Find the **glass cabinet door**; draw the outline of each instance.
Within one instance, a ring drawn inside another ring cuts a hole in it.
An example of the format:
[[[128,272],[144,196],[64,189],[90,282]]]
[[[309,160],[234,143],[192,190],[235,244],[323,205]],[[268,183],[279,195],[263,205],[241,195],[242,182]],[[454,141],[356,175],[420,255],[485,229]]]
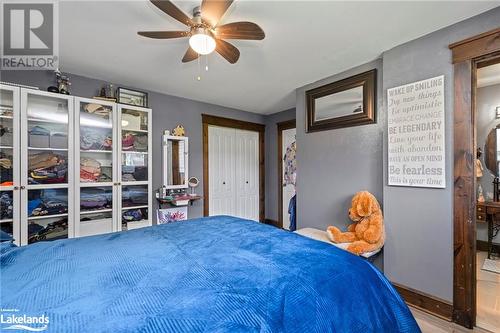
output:
[[[21,212],[21,241],[23,245],[41,241],[72,237],[73,233],[70,215],[71,211],[73,188],[72,184],[73,164],[72,158],[73,105],[73,97],[27,89],[22,89],[21,146],[22,165],[21,176],[21,193],[23,205]]]
[[[19,178],[20,174],[19,165],[19,119],[20,115],[19,94],[20,89],[16,87],[12,87],[4,85],[0,85],[0,220],[1,240],[13,239],[16,244],[20,244],[19,216],[20,184]]]
[[[115,172],[114,168],[117,148],[115,143],[116,129],[114,125],[116,110],[115,104],[98,100],[75,98],[75,108],[77,115],[75,122],[75,133],[77,150],[75,154],[76,160],[76,174],[77,182],[75,203],[77,224],[76,237],[107,233],[118,230],[117,223],[113,221],[113,204],[116,193]]]
[[[120,154],[121,197],[121,212],[122,230],[128,230],[140,227],[151,225],[151,219],[149,215],[151,212],[151,155],[150,151],[151,145],[151,139],[150,135],[151,127],[151,123],[150,110],[131,106],[119,105],[120,125]]]

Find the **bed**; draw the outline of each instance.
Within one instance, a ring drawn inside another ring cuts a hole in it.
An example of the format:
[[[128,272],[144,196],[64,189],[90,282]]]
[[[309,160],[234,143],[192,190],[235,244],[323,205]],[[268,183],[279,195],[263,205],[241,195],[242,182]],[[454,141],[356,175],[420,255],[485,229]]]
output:
[[[4,251],[1,255],[1,306],[3,315],[47,316],[49,323],[25,325],[31,328],[47,328],[46,332],[299,332],[420,332],[411,312],[391,285],[377,269],[366,261],[328,244],[262,224],[227,216],[216,216],[103,235],[40,243]],[[4,330],[9,324],[2,324]]]

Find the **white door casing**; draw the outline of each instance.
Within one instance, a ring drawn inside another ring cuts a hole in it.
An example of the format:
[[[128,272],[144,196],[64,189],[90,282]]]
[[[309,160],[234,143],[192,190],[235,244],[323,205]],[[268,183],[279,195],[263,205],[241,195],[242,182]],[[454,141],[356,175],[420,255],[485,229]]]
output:
[[[233,130],[228,128],[209,126],[208,130],[209,132],[209,154],[209,215],[233,215],[235,211],[234,188],[235,170],[234,147],[234,139]]]

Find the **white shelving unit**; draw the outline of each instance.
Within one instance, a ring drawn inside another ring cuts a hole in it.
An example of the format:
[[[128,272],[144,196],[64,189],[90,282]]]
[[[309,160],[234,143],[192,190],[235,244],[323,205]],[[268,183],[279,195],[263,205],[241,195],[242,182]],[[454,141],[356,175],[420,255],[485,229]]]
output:
[[[20,172],[19,168],[20,164],[20,137],[19,133],[20,127],[20,88],[4,85],[0,85],[0,106],[4,111],[12,110],[12,115],[0,115],[0,125],[5,132],[0,138],[0,158],[6,158],[11,161],[10,176],[8,168],[3,172],[0,179],[0,186],[0,198],[1,202],[0,209],[0,229],[4,232],[11,235],[18,246],[21,242],[20,237]]]
[[[0,110],[13,110],[6,114],[0,113],[0,125],[11,133],[10,140],[0,137],[0,158],[11,159],[12,172],[3,172],[0,181],[0,197],[4,199],[0,208],[0,226],[2,231],[12,235],[16,244],[25,245],[40,241],[77,237],[138,228],[151,225],[152,197],[151,110],[143,108],[29,89],[0,85]],[[81,162],[86,159],[92,165],[98,166],[96,174],[91,176],[87,173],[81,177]]]

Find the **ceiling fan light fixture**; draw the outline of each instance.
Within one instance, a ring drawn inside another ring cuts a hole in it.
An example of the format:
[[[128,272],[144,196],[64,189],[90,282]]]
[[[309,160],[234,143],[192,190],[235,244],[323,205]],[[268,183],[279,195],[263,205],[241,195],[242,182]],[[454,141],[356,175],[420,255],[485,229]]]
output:
[[[216,43],[214,38],[203,28],[197,28],[193,33],[189,39],[189,44],[192,49],[199,54],[204,55],[210,54],[214,51],[216,47]]]

